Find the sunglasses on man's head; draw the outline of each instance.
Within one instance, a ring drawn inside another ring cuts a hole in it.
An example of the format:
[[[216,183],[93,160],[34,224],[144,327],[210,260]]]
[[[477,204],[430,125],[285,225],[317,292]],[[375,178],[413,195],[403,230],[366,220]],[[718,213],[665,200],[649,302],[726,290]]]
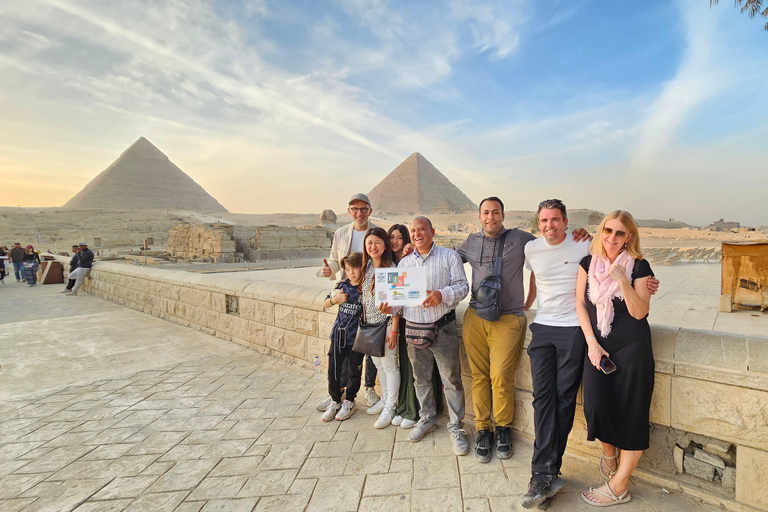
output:
[[[615,230],[616,237],[618,238],[622,238],[626,236],[628,234],[624,231],[620,230]],[[608,235],[610,235],[614,233],[613,229],[609,227],[603,227],[603,232]]]

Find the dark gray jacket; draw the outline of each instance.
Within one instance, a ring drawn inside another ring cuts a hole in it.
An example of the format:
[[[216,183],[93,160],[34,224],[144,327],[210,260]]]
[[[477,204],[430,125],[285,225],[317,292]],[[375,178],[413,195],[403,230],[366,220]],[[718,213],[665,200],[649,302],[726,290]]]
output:
[[[80,251],[79,256],[78,268],[91,268],[93,263],[94,258],[94,254],[91,250],[86,248]]]
[[[69,263],[69,271],[72,272],[78,267],[79,261],[79,255],[78,253],[74,253]]]

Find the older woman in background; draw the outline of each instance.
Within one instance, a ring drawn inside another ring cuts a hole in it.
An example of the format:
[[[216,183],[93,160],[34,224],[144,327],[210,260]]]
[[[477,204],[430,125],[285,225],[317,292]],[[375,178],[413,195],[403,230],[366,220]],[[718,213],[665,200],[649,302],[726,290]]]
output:
[[[577,283],[577,313],[588,347],[583,375],[584,395],[583,401],[589,440],[599,439],[602,444],[600,470],[607,482],[600,487],[582,491],[583,500],[594,506],[608,506],[631,501],[628,489],[629,479],[644,450],[649,447],[649,413],[654,383],[654,363],[650,329],[647,319],[651,295],[646,282],[652,275],[651,267],[641,254],[637,224],[629,212],[618,210],[607,215],[601,223],[588,255],[581,262]]]

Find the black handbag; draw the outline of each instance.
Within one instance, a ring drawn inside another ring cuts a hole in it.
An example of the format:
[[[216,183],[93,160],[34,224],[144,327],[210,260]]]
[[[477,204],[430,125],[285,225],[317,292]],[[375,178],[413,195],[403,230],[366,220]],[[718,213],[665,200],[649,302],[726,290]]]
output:
[[[385,353],[386,340],[389,329],[390,320],[386,320],[378,324],[368,324],[365,319],[365,309],[363,306],[363,314],[360,320],[358,331],[352,349],[352,351],[376,357],[383,357]]]
[[[503,258],[503,252],[507,237],[510,231],[506,231],[505,236],[500,239],[497,254],[490,273],[482,280],[475,295],[476,314],[482,319],[489,321],[496,321],[501,317],[502,287],[501,265]],[[481,254],[481,265],[482,263],[482,252]]]

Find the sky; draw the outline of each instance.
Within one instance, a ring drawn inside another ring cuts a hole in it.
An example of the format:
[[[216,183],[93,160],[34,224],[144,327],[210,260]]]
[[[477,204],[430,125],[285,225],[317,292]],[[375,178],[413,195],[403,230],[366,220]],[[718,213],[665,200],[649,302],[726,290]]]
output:
[[[414,151],[423,155],[474,201],[497,194],[509,210],[533,210],[543,198],[562,198],[569,208],[626,209],[639,218],[675,219],[701,226],[722,218],[753,226],[768,225],[768,38],[763,19],[750,19],[725,1],[711,8],[708,0],[618,2],[539,0],[327,0],[322,2],[283,0],[28,0],[22,3],[4,0],[0,10],[0,206],[61,206],[143,135],[228,209],[237,213],[310,212],[344,208],[352,193],[369,191]]]

